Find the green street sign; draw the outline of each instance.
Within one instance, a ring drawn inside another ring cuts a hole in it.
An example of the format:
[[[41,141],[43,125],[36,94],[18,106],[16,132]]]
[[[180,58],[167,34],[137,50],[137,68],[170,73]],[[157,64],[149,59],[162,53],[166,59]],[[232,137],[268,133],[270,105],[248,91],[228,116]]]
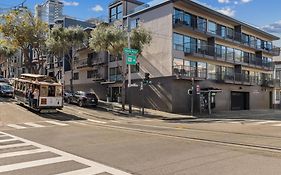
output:
[[[135,55],[127,55],[126,58],[126,63],[129,65],[136,65],[137,63],[137,56]]]
[[[139,51],[135,49],[124,48],[124,50],[123,50],[125,54],[130,55],[128,54],[137,55]]]

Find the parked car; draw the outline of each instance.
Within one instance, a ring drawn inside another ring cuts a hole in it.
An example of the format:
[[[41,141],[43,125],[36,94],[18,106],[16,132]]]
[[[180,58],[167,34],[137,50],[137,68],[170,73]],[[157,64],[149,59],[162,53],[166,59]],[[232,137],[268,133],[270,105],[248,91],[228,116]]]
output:
[[[78,91],[73,94],[73,95],[68,98],[70,100],[67,102],[72,103],[74,103],[80,106],[80,107],[87,106],[92,106],[96,107],[98,104],[98,99],[95,93],[91,92]]]
[[[0,83],[0,96],[5,97],[14,97],[14,90],[12,86],[6,83]]]
[[[1,75],[0,76],[0,83],[9,83],[9,80],[5,78]]]
[[[70,99],[73,95],[74,94],[69,91],[65,91],[64,93],[64,97],[62,98],[64,98],[64,102],[71,103],[71,99]]]

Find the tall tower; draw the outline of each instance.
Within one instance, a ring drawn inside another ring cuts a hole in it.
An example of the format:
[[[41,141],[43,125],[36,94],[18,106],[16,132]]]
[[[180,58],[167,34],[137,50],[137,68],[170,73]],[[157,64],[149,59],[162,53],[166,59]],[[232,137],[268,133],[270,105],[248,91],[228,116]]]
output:
[[[35,16],[39,18],[44,21],[50,25],[54,24],[56,19],[59,19],[63,17],[63,4],[61,1],[57,0],[46,0],[43,4],[37,5],[35,7]]]

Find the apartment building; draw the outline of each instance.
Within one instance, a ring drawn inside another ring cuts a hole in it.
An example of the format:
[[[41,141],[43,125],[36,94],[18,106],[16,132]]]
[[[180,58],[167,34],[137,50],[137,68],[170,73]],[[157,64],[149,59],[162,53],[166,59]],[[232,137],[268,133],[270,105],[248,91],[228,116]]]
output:
[[[274,64],[274,69],[273,73],[275,86],[274,85],[273,98],[273,105],[275,109],[281,109],[280,101],[281,89],[281,80],[280,82],[281,74],[281,56],[277,56],[279,57],[275,57],[273,58]]]
[[[137,27],[140,23],[151,32],[153,38],[151,45],[146,47],[142,54],[142,56],[138,58],[140,67],[132,76],[135,83],[139,84],[145,73],[150,73],[152,80],[152,84],[145,86],[143,91],[139,91],[139,87],[132,88],[134,96],[132,99],[134,105],[140,105],[143,100],[146,107],[172,112],[183,113],[189,113],[191,110],[191,102],[193,98],[194,111],[201,112],[206,109],[206,104],[209,100],[214,111],[240,110],[259,109],[268,109],[273,107],[273,93],[274,89],[273,68],[273,56],[279,56],[280,50],[271,43],[279,38],[247,23],[235,19],[220,13],[196,2],[187,0],[165,0],[161,1],[157,0],[144,4],[138,1],[128,0],[117,0],[109,5],[109,22],[126,26],[128,18],[132,27]],[[117,63],[113,61],[109,63],[109,77],[117,77],[121,74],[116,67]],[[107,86],[112,90],[121,87],[119,79],[117,79]],[[189,95],[188,90],[194,88],[193,95]],[[212,92],[210,99],[206,92]]]

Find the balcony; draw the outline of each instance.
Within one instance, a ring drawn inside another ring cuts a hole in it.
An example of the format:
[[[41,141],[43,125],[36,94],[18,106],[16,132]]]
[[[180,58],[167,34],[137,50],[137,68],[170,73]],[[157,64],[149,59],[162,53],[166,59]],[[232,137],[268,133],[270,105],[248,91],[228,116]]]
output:
[[[256,39],[252,40],[249,39],[251,38],[245,38],[242,33],[237,32],[233,31],[231,34],[227,34],[226,30],[222,30],[210,31],[207,30],[207,27],[201,29],[197,27],[200,25],[194,25],[198,22],[187,22],[184,18],[183,14],[181,15],[174,15],[173,18],[173,27],[176,28],[181,28],[189,30],[206,35],[206,37],[215,37],[215,38],[230,42],[233,44],[237,44],[240,46],[244,46],[253,49],[265,52],[266,53],[270,54],[273,56],[279,56],[280,54],[280,48],[275,46],[270,43],[258,44],[258,43]],[[204,24],[207,26],[207,23]]]
[[[247,86],[259,85],[265,87],[281,87],[280,80],[274,80],[268,77],[266,77],[262,78],[258,76],[253,76],[248,74],[242,73],[233,73],[229,72],[215,73],[207,73],[207,69],[201,69],[199,70],[195,68],[193,68],[189,66],[175,66],[173,69],[173,73],[177,78],[178,79],[190,79],[194,78],[196,80],[209,80],[214,81],[218,83],[234,84],[241,85],[249,85]]]
[[[84,59],[78,60],[75,62],[77,69],[87,68],[88,66],[88,68],[91,67],[98,66],[102,65],[106,63],[105,59],[99,58],[86,58]]]
[[[122,81],[122,75],[118,74],[120,75],[110,75],[109,79],[111,82]]]
[[[221,49],[216,48],[216,46],[204,45],[199,46],[196,44],[188,43],[184,43],[184,45],[175,44],[174,47],[177,50],[183,50],[184,54],[188,57],[191,56],[200,58],[204,58],[217,61],[224,62],[246,66],[256,68],[263,69],[268,71],[272,71],[273,69],[273,62],[268,59],[265,58],[261,58],[254,55],[245,55],[244,52],[240,52],[238,56],[236,55],[234,49],[231,53],[226,50],[225,49],[223,53]]]

